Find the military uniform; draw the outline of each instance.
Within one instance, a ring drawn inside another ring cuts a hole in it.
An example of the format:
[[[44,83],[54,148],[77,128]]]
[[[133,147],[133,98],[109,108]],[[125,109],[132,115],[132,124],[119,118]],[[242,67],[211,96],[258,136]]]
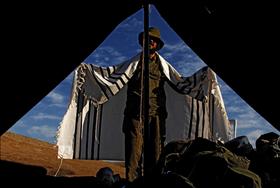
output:
[[[123,131],[125,134],[125,148],[126,152],[125,156],[126,160],[126,176],[128,181],[132,181],[140,175],[141,175],[142,162],[143,140],[143,135],[144,129],[143,124],[140,123],[140,107],[141,85],[141,62],[139,62],[139,66],[131,80],[128,83],[127,97],[126,108],[124,114],[125,116],[123,126]],[[165,125],[165,120],[167,116],[166,107],[166,98],[164,90],[165,77],[160,64],[157,54],[155,60],[150,60],[149,65],[149,119],[150,137],[149,144],[152,156],[150,156],[151,165],[155,164],[159,158],[162,148],[163,148],[166,136]]]

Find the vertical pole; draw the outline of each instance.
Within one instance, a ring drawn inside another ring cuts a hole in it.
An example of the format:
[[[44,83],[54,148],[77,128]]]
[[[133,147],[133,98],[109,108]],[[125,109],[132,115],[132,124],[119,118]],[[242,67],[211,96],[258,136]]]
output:
[[[149,5],[148,0],[143,0],[144,14],[144,42],[143,46],[144,66],[144,78],[143,105],[143,115],[144,121],[143,119],[144,125],[144,177],[148,175],[150,173],[151,169],[151,163],[150,159],[151,153],[149,144],[150,136],[149,117],[148,118],[149,112],[149,31],[148,33],[149,25]]]

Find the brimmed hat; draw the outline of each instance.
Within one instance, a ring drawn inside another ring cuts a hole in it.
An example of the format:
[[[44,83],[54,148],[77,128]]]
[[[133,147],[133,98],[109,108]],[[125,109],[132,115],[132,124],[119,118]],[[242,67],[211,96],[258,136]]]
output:
[[[154,27],[150,27],[148,31],[149,31],[149,36],[154,38],[157,39],[157,43],[158,45],[157,50],[159,50],[164,46],[164,42],[161,40],[160,35],[160,31],[159,29]],[[138,37],[139,43],[142,47],[143,39],[144,32],[141,32]]]

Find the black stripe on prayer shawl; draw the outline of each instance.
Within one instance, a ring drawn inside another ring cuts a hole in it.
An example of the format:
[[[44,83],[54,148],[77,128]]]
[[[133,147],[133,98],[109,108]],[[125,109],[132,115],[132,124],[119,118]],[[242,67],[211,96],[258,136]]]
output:
[[[82,111],[83,107],[84,97],[81,91],[79,91],[78,96],[77,109],[77,113],[75,126],[74,141],[74,158],[79,158],[80,156],[80,149],[81,145],[80,140],[81,136],[82,120]]]
[[[195,88],[195,87],[197,83],[196,84],[197,80],[197,77],[196,79],[197,74],[196,73],[193,77],[194,79],[193,80],[195,81],[191,82],[189,79],[189,83],[191,84],[183,85],[182,88],[181,87],[180,91],[186,94],[190,94],[191,93],[193,88]],[[186,87],[189,87],[188,91],[184,91]]]
[[[118,76],[116,77],[120,79],[123,85],[125,85],[130,79],[125,72],[123,73],[114,73],[114,75]],[[127,81],[124,80],[123,76],[124,76]]]
[[[93,102],[90,98],[89,100],[89,109],[87,115],[88,116],[87,119],[88,120],[87,123],[87,135],[86,150],[86,154],[85,152],[86,157],[84,158],[88,159],[91,159],[91,153],[92,141],[93,135],[92,137],[93,127],[93,113],[94,109]]]
[[[91,73],[92,75],[99,87],[101,89],[107,100],[109,100],[109,98],[106,92],[103,87],[98,80],[94,74],[94,71],[93,66],[94,65],[90,64],[92,68],[92,69]]]
[[[82,144],[84,143],[83,138],[84,130],[83,126],[84,127],[83,117],[84,113],[83,115],[83,109],[85,106],[86,104],[84,103],[88,101],[86,100],[85,99],[84,95],[82,95],[82,99],[81,106],[82,104],[81,108],[79,122],[77,123],[81,124],[79,126],[80,131],[79,131],[80,133],[78,139],[79,137],[79,157],[77,158],[81,159],[83,158],[82,151],[83,153],[83,148]]]
[[[87,115],[88,115],[87,122],[87,129],[86,144],[86,149],[85,153],[86,151],[85,156],[86,154],[85,158],[88,159],[88,152],[89,138],[90,130],[89,132],[90,124],[91,110],[92,106],[91,108],[92,104],[90,99],[89,101],[89,109]]]
[[[114,96],[114,94],[110,87],[105,83],[104,82],[105,87],[109,90],[112,96]],[[101,75],[103,78],[103,79],[107,80],[104,75],[103,68],[101,67],[99,67],[101,74]]]
[[[196,95],[195,96],[196,99],[198,99],[201,94],[202,90],[201,89],[202,85],[200,85]]]
[[[86,159],[87,149],[88,135],[88,127],[89,115],[88,111],[86,112],[84,111],[85,107],[89,105],[88,100],[85,99],[84,101],[85,101],[83,106],[82,115],[81,133],[80,140],[80,153],[79,158],[82,159]]]
[[[74,142],[73,147],[73,159],[75,159],[76,147],[77,133],[77,123],[79,116],[79,110],[80,96],[81,91],[79,89],[78,93],[77,106],[76,115],[75,126],[74,137],[73,144]]]
[[[123,85],[127,84],[126,83],[123,78],[123,76],[124,74],[120,76],[120,79]],[[128,79],[127,78],[127,80],[128,80]]]
[[[96,130],[97,126],[96,128],[97,113],[97,109],[98,108],[94,107],[93,118],[93,123],[92,121],[93,125],[92,123],[93,130],[92,137],[91,154],[91,159],[94,159],[94,155],[95,143],[95,138]]]
[[[119,79],[120,80],[122,84],[121,89],[125,84],[125,82],[122,77],[124,75],[122,74],[116,73],[116,67],[114,66],[112,66],[113,70],[111,75],[110,73],[110,78],[117,79]]]
[[[196,87],[197,83],[197,73],[196,75],[195,73],[194,78],[192,89]],[[187,93],[188,94],[191,92]]]
[[[109,76],[114,72],[114,68],[112,66],[108,66],[107,68],[108,76]]]
[[[215,101],[213,100],[215,100],[213,96],[210,97],[212,98],[211,105],[212,105],[211,108],[211,115],[210,113],[211,117],[211,130],[212,128],[211,132],[212,136],[211,134],[212,139],[214,136],[214,109]]]
[[[121,79],[118,79],[116,82],[119,92],[120,90],[124,85]],[[113,78],[113,77],[112,76],[112,78]],[[120,81],[120,82],[119,83],[119,81]]]
[[[129,82],[130,79],[126,73],[124,72],[123,74]]]
[[[202,102],[202,111],[203,115],[202,118],[203,116],[202,123],[202,136],[204,139],[204,135],[205,121],[205,114],[206,116],[205,111],[205,104],[206,103]]]
[[[111,77],[109,78],[118,79],[121,81],[122,85],[122,86],[119,87],[123,87],[125,85],[125,81],[123,80],[122,76],[118,76],[117,74],[113,74],[109,76]]]
[[[99,67],[100,71],[102,77],[104,78],[104,74],[103,69],[102,67]]]
[[[200,108],[199,107],[200,105],[198,100],[196,100],[196,107],[197,105],[196,112],[196,128],[195,126],[196,130],[195,133],[195,137],[196,139],[199,135],[199,127],[200,113]]]
[[[189,131],[188,138],[191,139],[192,127],[193,116],[194,106],[194,100],[192,97],[191,108],[191,114],[189,127]]]
[[[179,90],[182,94],[182,92],[185,93],[184,90],[191,85],[190,78],[188,77],[186,78],[185,79],[183,83],[182,82],[178,82],[176,85],[176,86],[178,89],[180,84],[183,85]]]
[[[116,79],[111,76],[111,72],[110,67],[108,67],[106,68],[107,74],[109,76],[106,76],[112,79],[114,79],[114,81],[113,82],[108,79],[105,77],[103,78],[110,82],[114,84],[114,86],[115,84],[119,92],[120,89],[120,86],[118,84]]]
[[[111,74],[110,67],[107,67],[106,70],[100,67],[101,69],[103,79],[104,79],[113,84],[117,87],[117,88],[119,92],[120,88],[118,84],[117,85],[116,80],[112,81],[111,82],[108,78],[107,80],[107,77],[110,77],[111,79],[110,72]],[[104,83],[111,93],[113,97],[115,95],[110,87],[111,86],[109,86],[105,83]]]
[[[118,83],[116,79],[117,78],[112,77],[111,71],[109,66],[108,68],[107,66],[107,73],[109,78],[114,79],[114,82],[113,82],[116,86],[118,90],[119,92],[121,88],[121,87]],[[107,79],[109,81],[112,83],[111,81]]]
[[[100,105],[100,109],[99,116],[98,121],[99,119],[98,124],[99,129],[98,138],[98,142],[99,140],[98,145],[97,156],[97,160],[101,159],[100,158],[100,153],[101,139],[101,129],[102,117],[103,105]]]
[[[111,66],[113,67],[113,73],[111,75],[112,78],[116,79],[120,79],[121,83],[122,81],[123,87],[126,83],[123,77],[124,75],[126,78],[126,80],[129,80],[129,77],[124,73],[126,72],[120,73],[116,72],[116,67],[115,66]],[[115,75],[117,76],[114,76]]]
[[[107,73],[106,71],[107,75],[105,76],[109,77],[110,75],[110,71],[111,73],[110,68],[111,67],[106,67],[106,69]],[[105,79],[107,78],[105,77],[104,77]],[[104,69],[104,71],[105,71],[105,70]]]

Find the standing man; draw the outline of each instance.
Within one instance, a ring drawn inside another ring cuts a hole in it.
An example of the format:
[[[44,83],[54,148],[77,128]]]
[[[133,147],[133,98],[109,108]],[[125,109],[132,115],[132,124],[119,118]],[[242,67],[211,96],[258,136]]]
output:
[[[149,156],[152,168],[155,165],[159,158],[161,152],[164,146],[166,136],[165,125],[165,121],[167,117],[166,104],[166,98],[164,89],[164,85],[166,78],[162,70],[159,57],[156,52],[162,48],[164,44],[160,37],[160,32],[158,28],[150,27],[149,30],[149,108],[148,106],[149,114],[149,128],[150,132],[149,139],[150,152],[151,156]],[[125,135],[125,156],[126,178],[130,182],[142,175],[142,164],[143,144],[144,122],[140,119],[144,112],[140,113],[141,105],[141,79],[143,79],[141,75],[142,66],[142,62],[138,62],[138,67],[130,81],[128,83],[126,107],[124,113],[123,131]],[[144,34],[142,31],[139,35],[139,43],[143,48],[143,38]],[[139,59],[143,62],[143,57]]]

